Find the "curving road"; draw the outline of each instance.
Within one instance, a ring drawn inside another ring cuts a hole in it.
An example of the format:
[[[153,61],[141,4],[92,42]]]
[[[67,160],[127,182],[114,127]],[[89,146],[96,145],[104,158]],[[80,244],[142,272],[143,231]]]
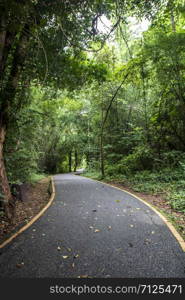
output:
[[[41,218],[11,243],[1,250],[0,261],[0,278],[19,278],[38,278],[42,277],[57,278],[66,277],[70,278],[79,277],[106,278],[110,277],[129,278],[149,278],[160,277],[185,278],[185,255],[175,238],[157,214],[142,202],[130,195],[122,191],[86,178],[70,174],[54,175],[56,194],[54,202]]]

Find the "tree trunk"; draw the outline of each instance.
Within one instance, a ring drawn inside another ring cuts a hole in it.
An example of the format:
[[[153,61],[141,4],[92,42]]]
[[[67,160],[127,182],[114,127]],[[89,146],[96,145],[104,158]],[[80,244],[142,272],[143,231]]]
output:
[[[118,93],[128,76],[130,74],[128,73],[126,74],[125,74],[124,78],[120,85],[117,88],[115,92],[110,101],[105,113],[105,115],[103,118],[103,105],[102,108],[101,125],[100,142],[100,160],[101,170],[102,178],[106,177],[105,176],[104,159],[104,144],[103,140],[104,134],[104,130],[105,126],[108,116],[110,110],[114,101],[115,100]]]
[[[68,158],[69,168],[69,172],[72,172],[72,153],[71,150],[68,154]]]
[[[102,179],[105,177],[104,161],[104,145],[103,141],[104,133],[104,126],[105,122],[103,109],[103,102],[100,104],[102,104],[101,107],[101,126],[100,141],[100,167]]]
[[[29,26],[25,24],[25,26],[20,34],[19,42],[17,47],[14,52],[13,57],[10,74],[5,87],[1,90],[0,99],[1,97],[0,118],[0,178],[1,192],[3,196],[3,205],[6,215],[10,221],[13,221],[14,211],[14,207],[13,198],[11,194],[9,183],[7,177],[6,170],[4,162],[3,149],[4,144],[6,135],[6,131],[11,117],[10,109],[13,105],[18,86],[18,84],[23,67],[26,57],[27,50],[29,39],[29,34],[24,30],[29,30]],[[1,59],[2,61],[3,50],[1,48]],[[2,62],[1,68],[3,64]]]
[[[75,161],[74,168],[74,172],[76,172],[78,164],[78,153],[76,149],[75,150]]]
[[[2,126],[0,129],[0,187],[3,198],[2,200],[3,202],[3,206],[6,215],[10,221],[13,221],[14,213],[14,203],[10,188],[9,183],[7,177],[4,161],[3,153],[3,149],[6,133],[6,128]]]
[[[103,139],[103,132],[102,130],[100,137],[100,157],[101,169],[101,173],[103,179],[105,176],[104,160],[104,154]]]
[[[9,55],[14,46],[14,43],[16,34],[17,33],[13,32],[6,31],[6,24],[3,17],[2,18],[0,28],[0,78],[2,81],[3,83],[3,79],[6,78],[6,74],[5,70],[8,64],[7,60],[8,62]],[[14,51],[12,51],[12,55],[14,55]]]
[[[2,71],[2,66],[3,56],[5,45],[6,36],[6,32],[5,27],[6,27],[5,22],[5,18],[6,17],[2,16],[0,26],[0,71]]]
[[[86,154],[86,160],[87,168],[89,168],[90,164],[90,163],[89,150]]]
[[[171,22],[172,30],[175,34],[176,31],[176,25],[174,13],[173,7],[173,3],[171,9],[170,14]]]

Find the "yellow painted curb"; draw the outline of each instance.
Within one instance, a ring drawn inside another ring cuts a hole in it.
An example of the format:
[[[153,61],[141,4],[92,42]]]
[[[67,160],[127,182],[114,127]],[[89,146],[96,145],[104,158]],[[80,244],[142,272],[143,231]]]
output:
[[[123,191],[128,194],[136,198],[137,199],[142,202],[153,210],[164,222],[175,237],[178,242],[180,245],[183,251],[185,252],[185,241],[183,239],[172,224],[155,208],[149,203],[143,199],[123,189],[119,188],[107,183],[96,180],[94,180],[102,184],[104,184],[112,187],[121,191]],[[88,178],[87,176],[86,178]]]
[[[9,238],[6,240],[1,244],[0,245],[0,249],[2,249],[4,247],[20,234],[27,229],[36,221],[40,218],[49,207],[52,203],[54,199],[55,195],[55,188],[54,184],[53,177],[51,177],[52,191],[52,193],[48,203],[46,205],[37,215],[30,220],[30,222],[25,225]]]

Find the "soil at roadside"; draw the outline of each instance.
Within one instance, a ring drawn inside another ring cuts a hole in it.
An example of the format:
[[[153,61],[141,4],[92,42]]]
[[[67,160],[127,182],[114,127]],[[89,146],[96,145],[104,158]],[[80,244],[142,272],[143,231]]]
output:
[[[36,183],[32,184],[26,183],[21,187],[22,191],[22,201],[18,200],[16,200],[15,205],[15,215],[13,224],[9,223],[5,216],[0,216],[0,243],[7,239],[9,237],[15,232],[16,232],[18,228],[27,223],[46,205],[50,198],[51,188],[50,189],[51,183],[50,185],[51,181],[49,177],[43,179]]]

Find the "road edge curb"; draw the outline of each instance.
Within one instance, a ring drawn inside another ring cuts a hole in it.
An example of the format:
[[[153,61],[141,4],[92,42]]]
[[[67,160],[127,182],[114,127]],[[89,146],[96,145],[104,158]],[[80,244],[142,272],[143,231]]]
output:
[[[87,177],[86,178],[99,182],[99,183],[107,185],[112,187],[113,188],[117,189],[126,193],[129,194],[137,199],[142,202],[153,210],[164,222],[167,226],[178,242],[180,246],[183,251],[184,253],[185,251],[185,242],[181,236],[175,228],[170,221],[168,221],[166,217],[161,213],[153,206],[150,203],[143,199],[137,196],[132,193],[118,187],[112,185],[105,182],[104,182]]]
[[[51,176],[51,182],[52,190],[50,198],[47,204],[43,207],[41,211],[32,218],[27,224],[22,227],[16,232],[1,244],[0,245],[0,249],[4,248],[4,247],[19,235],[27,229],[43,215],[45,211],[49,208],[53,201],[55,197],[55,188],[53,176]]]

